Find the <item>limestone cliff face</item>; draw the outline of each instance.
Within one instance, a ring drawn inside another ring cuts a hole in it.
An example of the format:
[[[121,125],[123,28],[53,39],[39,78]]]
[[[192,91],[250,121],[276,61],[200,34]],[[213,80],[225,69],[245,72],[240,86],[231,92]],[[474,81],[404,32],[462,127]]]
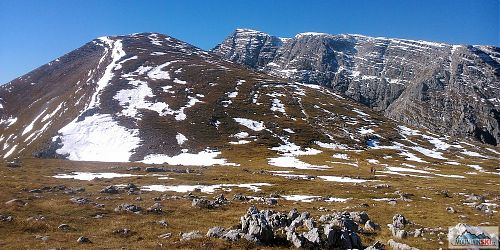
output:
[[[267,73],[297,81],[327,86],[353,99],[378,111],[382,111],[388,117],[438,133],[464,137],[471,136],[484,143],[500,145],[500,48],[489,46],[452,45],[432,42],[370,37],[358,35],[333,35],[321,33],[301,33],[290,39],[282,39],[260,32],[239,29],[211,51],[227,59]]]

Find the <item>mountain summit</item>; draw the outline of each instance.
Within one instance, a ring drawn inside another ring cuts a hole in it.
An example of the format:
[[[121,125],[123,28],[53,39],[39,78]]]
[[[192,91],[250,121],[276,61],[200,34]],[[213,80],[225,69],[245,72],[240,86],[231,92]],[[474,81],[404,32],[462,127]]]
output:
[[[171,37],[155,33],[144,33],[131,35],[99,38],[1,87],[0,131],[1,153],[4,159],[23,157],[61,158],[78,161],[166,163],[173,165],[235,165],[258,159],[265,164],[310,168],[324,168],[323,159],[317,165],[297,159],[301,155],[317,155],[326,150],[359,150],[382,156],[393,155],[394,159],[411,160],[419,162],[445,161],[458,155],[470,155],[487,162],[496,159],[496,150],[485,151],[474,145],[422,131],[417,131],[384,117],[370,109],[335,93],[332,89],[288,80],[246,68]],[[238,39],[247,39],[250,44],[265,44],[256,50],[261,57],[255,65],[267,62],[266,67],[274,65],[268,60],[280,56],[280,50],[272,51],[290,45],[291,40],[269,37],[257,31],[241,30],[247,38],[237,35]],[[303,34],[304,39],[315,39],[316,35]],[[251,42],[256,36],[258,43]]]
[[[433,42],[371,37],[347,34],[335,35],[311,32],[301,33],[290,39],[278,38],[261,32],[239,28],[211,51],[231,61],[239,63],[254,69],[291,80],[321,85],[336,90],[344,95],[377,111],[382,111],[386,117],[438,133],[464,137],[470,136],[484,143],[500,145],[500,64],[500,48],[491,46],[453,45]]]

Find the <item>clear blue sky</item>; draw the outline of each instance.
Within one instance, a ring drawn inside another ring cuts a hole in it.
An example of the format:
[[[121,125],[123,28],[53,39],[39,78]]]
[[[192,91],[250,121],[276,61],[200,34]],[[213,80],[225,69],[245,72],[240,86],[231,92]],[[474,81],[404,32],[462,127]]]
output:
[[[252,28],[283,37],[290,37],[300,32],[311,31],[331,33],[354,33],[367,35],[426,40],[453,43],[499,45],[499,0],[353,0],[349,1],[319,0],[252,0],[248,1],[226,0],[222,1],[188,0],[163,1],[97,0],[30,0],[0,0],[0,84],[5,83],[76,48],[97,37],[107,35],[127,34],[138,32],[158,32],[170,35],[205,49],[211,48],[224,39],[230,32],[239,27]]]

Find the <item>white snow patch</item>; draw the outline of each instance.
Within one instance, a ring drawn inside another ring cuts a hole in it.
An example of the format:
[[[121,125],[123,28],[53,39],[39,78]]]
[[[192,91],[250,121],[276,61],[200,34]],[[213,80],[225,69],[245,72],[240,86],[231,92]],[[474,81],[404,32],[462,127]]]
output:
[[[309,202],[311,202],[317,199],[321,198],[321,196],[303,195],[285,195],[281,197],[283,198],[283,199],[291,201]]]
[[[177,61],[169,61],[155,67],[148,72],[148,74],[147,74],[150,79],[159,80],[164,79],[169,80],[170,78],[169,72],[163,71],[161,70],[164,68]]]
[[[348,158],[350,157],[346,154],[343,154],[340,153],[332,155],[333,158],[341,159],[346,160],[350,159]]]
[[[188,140],[183,134],[179,133],[177,133],[176,138],[178,145],[181,145]]]
[[[192,192],[196,190],[200,190],[204,193],[214,193],[216,190],[221,189],[227,191],[231,191],[231,187],[245,188],[255,192],[261,191],[261,187],[268,186],[272,186],[272,184],[266,183],[246,183],[244,184],[226,184],[204,185],[149,185],[141,187],[141,190],[145,191],[172,192],[178,192],[183,193]]]
[[[208,149],[195,154],[191,153],[182,153],[178,155],[174,156],[170,156],[161,154],[151,154],[146,156],[142,162],[149,164],[163,164],[176,165],[199,166],[226,165],[236,165],[231,163],[227,163],[225,159],[219,159],[215,158],[221,154],[220,152],[212,151]]]
[[[271,111],[276,112],[280,112],[286,115],[285,107],[278,98],[274,98],[272,103],[272,107],[270,109]]]
[[[18,145],[14,145],[3,157],[4,159],[11,155],[15,150],[17,146]]]
[[[57,149],[56,153],[63,155],[68,155],[68,159],[72,160],[87,161],[118,162],[128,162],[133,150],[138,147],[140,140],[138,136],[138,130],[134,129],[129,129],[119,126],[117,122],[113,120],[111,116],[107,114],[102,114],[87,117],[81,122],[76,119],[58,131],[61,136],[57,136],[53,139],[61,138],[61,148]]]
[[[314,165],[300,161],[300,160],[292,156],[283,156],[275,158],[270,158],[269,160],[269,164],[274,166],[301,169],[305,169],[320,170],[329,168],[328,166],[324,165]]]
[[[323,180],[332,182],[349,183],[362,183],[367,182],[370,180],[358,179],[348,177],[330,176],[318,176],[318,178],[325,179]]]
[[[472,151],[465,150],[461,152],[460,153],[465,155],[475,157],[486,158],[488,158],[476,152]]]
[[[254,131],[261,131],[265,129],[264,123],[261,121],[255,121],[250,119],[242,118],[233,118],[236,122]]]
[[[58,174],[51,177],[63,179],[70,179],[81,180],[90,181],[96,179],[105,179],[118,178],[127,177],[142,176],[140,175],[129,174],[113,173],[102,173],[82,172],[73,172],[69,174]]]

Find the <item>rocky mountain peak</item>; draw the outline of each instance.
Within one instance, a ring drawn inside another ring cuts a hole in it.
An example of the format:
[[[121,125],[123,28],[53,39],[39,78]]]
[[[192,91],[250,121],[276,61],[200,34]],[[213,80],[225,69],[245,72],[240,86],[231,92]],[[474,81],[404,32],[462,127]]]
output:
[[[336,35],[311,32],[301,33],[285,42],[271,44],[263,40],[241,37],[235,32],[214,49],[213,52],[227,59],[260,71],[291,80],[326,86],[344,95],[377,111],[382,111],[387,117],[441,134],[463,137],[471,137],[484,143],[499,145],[500,139],[500,67],[499,48],[492,46],[453,45],[441,43],[346,34]],[[273,37],[265,34],[266,38]]]

